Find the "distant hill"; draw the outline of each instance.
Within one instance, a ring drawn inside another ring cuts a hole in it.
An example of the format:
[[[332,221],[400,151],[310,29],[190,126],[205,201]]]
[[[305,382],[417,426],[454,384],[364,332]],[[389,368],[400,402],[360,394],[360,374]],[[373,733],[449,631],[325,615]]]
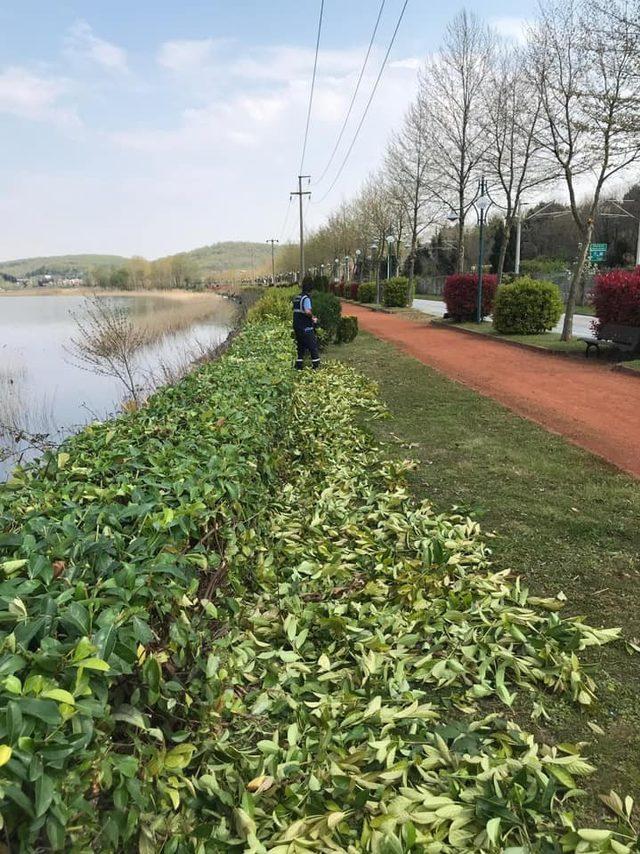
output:
[[[245,270],[250,273],[253,268],[257,270],[265,266],[270,260],[271,249],[269,245],[260,243],[235,241],[222,242],[199,248],[181,254],[186,255],[202,275],[210,274],[228,270]]]
[[[87,271],[99,267],[116,267],[126,263],[128,259],[122,256],[112,255],[102,255],[80,254],[74,255],[38,257],[0,262],[0,273],[21,277],[33,275],[63,275],[71,277],[78,276]]]
[[[206,275],[233,269],[250,271],[264,267],[270,259],[270,248],[268,244],[237,241],[229,241],[198,248],[181,254],[187,256],[195,266],[199,274]],[[96,268],[121,267],[131,259],[116,255],[102,255],[80,254],[74,255],[39,257],[0,262],[0,273],[20,277],[37,275],[80,276]]]

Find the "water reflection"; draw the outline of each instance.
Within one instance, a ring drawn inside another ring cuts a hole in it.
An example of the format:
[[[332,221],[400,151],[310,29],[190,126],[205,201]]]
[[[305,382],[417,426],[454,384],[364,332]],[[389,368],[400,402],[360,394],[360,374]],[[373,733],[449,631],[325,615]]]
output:
[[[106,418],[113,414],[123,397],[123,388],[116,379],[86,372],[70,359],[68,349],[71,338],[78,333],[75,318],[86,313],[86,300],[83,296],[51,295],[21,295],[0,298],[0,449],[21,450],[10,439],[21,431],[31,434],[50,434],[56,441],[91,420]],[[168,374],[178,371],[207,349],[219,344],[227,337],[235,316],[235,305],[223,299],[211,297],[211,314],[179,332],[174,332],[143,348],[135,359],[143,385],[158,384]],[[124,296],[102,297],[123,306],[137,318],[153,321],[154,315],[167,311],[167,301],[163,296]],[[8,475],[13,461],[0,461],[0,481]],[[27,458],[34,453],[26,452]]]

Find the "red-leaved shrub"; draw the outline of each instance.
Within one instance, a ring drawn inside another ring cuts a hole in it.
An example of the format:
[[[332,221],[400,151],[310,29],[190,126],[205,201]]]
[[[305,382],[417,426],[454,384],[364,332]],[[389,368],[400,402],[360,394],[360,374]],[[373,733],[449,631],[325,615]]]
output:
[[[444,292],[444,298],[449,316],[456,321],[476,320],[477,316],[478,282],[478,274],[456,274],[448,276],[445,281]],[[497,277],[492,274],[483,274],[482,303],[482,313],[483,317],[491,314],[497,287]]]
[[[615,269],[605,273],[597,275],[591,297],[594,306],[597,319],[594,324],[597,331],[605,324],[615,324],[640,327],[640,266],[632,270]]]
[[[357,300],[358,298],[359,282],[351,282],[349,286],[349,298],[352,300]]]

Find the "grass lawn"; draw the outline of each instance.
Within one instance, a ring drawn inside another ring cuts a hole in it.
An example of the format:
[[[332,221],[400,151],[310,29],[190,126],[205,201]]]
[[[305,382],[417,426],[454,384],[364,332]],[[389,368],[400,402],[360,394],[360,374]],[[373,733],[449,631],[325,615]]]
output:
[[[550,332],[537,335],[502,335],[495,332],[491,322],[487,321],[481,324],[470,322],[455,324],[456,327],[460,327],[481,334],[485,334],[501,340],[526,344],[559,352],[564,352],[585,355],[585,344],[575,338],[567,342],[562,340],[559,332]]]
[[[624,367],[640,372],[640,359],[636,359],[634,360],[626,361],[622,363]]]
[[[589,305],[581,305],[575,307],[575,314],[583,315],[588,316],[595,316],[595,310],[593,306]]]
[[[478,518],[490,539],[496,568],[513,568],[538,595],[566,593],[568,609],[595,625],[622,626],[627,639],[640,638],[640,611],[638,607],[640,571],[640,484],[594,457],[399,352],[392,345],[361,333],[353,344],[333,348],[331,353],[379,382],[381,395],[391,411],[392,419],[370,425],[378,437],[390,441],[398,455],[411,457],[419,463],[410,484],[418,498],[429,498],[442,512],[456,505]],[[589,794],[579,809],[590,819],[602,820],[605,813],[596,795],[613,790],[640,799],[640,656],[619,642],[582,657],[592,663],[598,685],[599,705],[582,710],[550,693],[543,701],[551,720],[538,722],[528,721],[528,706],[524,697],[515,711],[520,723],[531,728],[540,737],[552,741],[589,742],[586,752],[598,770],[588,781]],[[589,722],[604,730],[603,736],[589,728]]]

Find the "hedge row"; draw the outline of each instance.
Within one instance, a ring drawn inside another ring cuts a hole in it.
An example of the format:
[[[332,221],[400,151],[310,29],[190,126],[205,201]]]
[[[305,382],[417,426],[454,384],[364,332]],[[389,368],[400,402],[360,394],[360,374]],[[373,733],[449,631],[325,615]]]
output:
[[[0,807],[6,834],[21,851],[72,849],[72,839],[83,851],[128,848],[136,838],[142,850],[159,851],[157,844],[145,843],[157,816],[186,794],[177,781],[209,735],[220,706],[220,692],[211,688],[211,648],[216,635],[225,630],[214,602],[249,519],[260,513],[278,481],[278,440],[290,417],[292,386],[290,334],[281,326],[254,325],[238,337],[227,356],[155,395],[142,410],[113,422],[91,426],[34,465],[18,471],[0,490],[0,693]]]
[[[507,574],[491,570],[479,526],[463,516],[435,515],[428,503],[415,505],[405,484],[406,463],[387,461],[354,416],[363,407],[372,418],[383,414],[372,385],[343,365],[294,376],[288,324],[252,322],[223,359],[156,395],[145,409],[112,423],[93,426],[0,490],[1,552],[5,579],[0,585],[0,809],[10,850],[131,851],[166,854],[319,851],[406,852],[503,849],[520,843],[532,851],[581,851],[589,839],[612,841],[598,851],[620,851],[629,834],[575,828],[569,801],[591,767],[580,755],[580,745],[542,745],[509,718],[519,690],[529,699],[544,688],[589,706],[596,684],[580,667],[579,652],[619,634],[560,617],[558,599],[536,599]]]
[[[406,307],[411,299],[408,279],[404,277],[396,277],[380,282],[380,288],[382,304],[388,307]],[[330,284],[330,290],[338,296],[344,297],[364,303],[375,303],[378,293],[378,285],[374,282],[366,282],[362,283],[354,282],[348,283],[338,282]]]

